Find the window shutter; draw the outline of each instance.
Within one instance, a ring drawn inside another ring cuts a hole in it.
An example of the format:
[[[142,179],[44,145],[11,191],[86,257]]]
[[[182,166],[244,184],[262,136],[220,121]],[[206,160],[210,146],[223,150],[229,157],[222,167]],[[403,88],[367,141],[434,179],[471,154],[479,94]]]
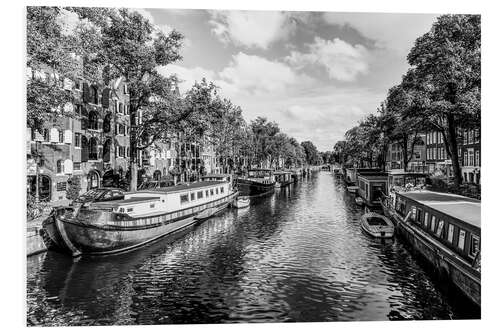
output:
[[[50,142],[59,142],[59,130],[55,128],[51,128],[50,131]]]
[[[102,94],[102,106],[105,108],[109,108],[109,104],[110,90],[109,88],[104,88]]]
[[[86,103],[90,102],[90,88],[88,84],[89,83],[84,82],[83,85],[83,101]]]
[[[73,164],[72,160],[68,159],[67,158],[64,162],[64,173],[67,174],[71,174],[73,171]]]

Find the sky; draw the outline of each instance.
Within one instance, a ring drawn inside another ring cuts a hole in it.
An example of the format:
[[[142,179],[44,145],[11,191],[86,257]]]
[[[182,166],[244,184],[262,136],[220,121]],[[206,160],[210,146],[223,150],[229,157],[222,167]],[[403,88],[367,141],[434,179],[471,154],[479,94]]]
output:
[[[159,68],[160,72],[166,75],[175,74],[181,79],[180,90],[184,92],[203,78],[214,82],[220,89],[220,93],[242,108],[244,117],[248,123],[260,115],[278,123],[281,130],[299,141],[311,140],[320,151],[332,150],[335,143],[343,139],[344,133],[370,113],[376,113],[389,88],[399,83],[408,66],[406,57],[415,40],[429,30],[438,15],[424,14],[345,13],[331,12],[233,11],[162,9],[135,9],[166,33],[174,29],[185,35],[181,61]]]

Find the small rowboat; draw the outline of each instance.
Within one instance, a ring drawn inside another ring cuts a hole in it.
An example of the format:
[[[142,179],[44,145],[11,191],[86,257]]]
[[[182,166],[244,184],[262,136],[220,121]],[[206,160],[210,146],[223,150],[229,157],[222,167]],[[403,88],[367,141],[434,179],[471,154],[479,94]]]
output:
[[[250,204],[250,200],[248,196],[238,196],[233,202],[233,207],[236,208],[244,208],[249,206]]]
[[[360,197],[356,197],[355,200],[356,204],[360,206],[362,206],[364,204],[364,200]]]
[[[372,212],[364,214],[361,218],[361,228],[370,235],[377,238],[389,238],[393,237],[394,233],[394,225],[389,219],[382,215]]]

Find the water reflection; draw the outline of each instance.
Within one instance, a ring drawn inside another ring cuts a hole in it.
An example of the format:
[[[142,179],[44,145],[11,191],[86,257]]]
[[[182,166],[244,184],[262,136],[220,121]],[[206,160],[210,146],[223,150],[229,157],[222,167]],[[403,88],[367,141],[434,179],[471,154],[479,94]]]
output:
[[[249,208],[227,211],[201,225],[138,250],[123,254],[104,257],[84,257],[77,261],[64,255],[52,252],[29,258],[28,267],[28,325],[90,325],[237,322],[328,321],[342,320],[438,319],[479,317],[479,310],[471,311],[466,299],[453,299],[399,240],[377,241],[362,233],[359,223],[362,210],[354,204],[353,197],[330,173],[318,173],[266,197],[253,198]]]

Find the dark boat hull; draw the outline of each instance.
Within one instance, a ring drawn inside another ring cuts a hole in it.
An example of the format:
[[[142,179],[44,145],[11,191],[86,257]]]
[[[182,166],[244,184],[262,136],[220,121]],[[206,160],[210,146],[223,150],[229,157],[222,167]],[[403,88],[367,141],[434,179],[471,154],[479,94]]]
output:
[[[275,189],[275,182],[269,183],[263,183],[255,181],[248,179],[238,179],[237,182],[238,191],[239,191],[241,195],[248,196],[253,196],[262,195],[271,192]]]
[[[229,196],[202,212],[193,210],[188,214],[167,220],[165,215],[171,215],[171,213],[152,217],[148,217],[127,221],[126,224],[114,223],[109,212],[92,212],[94,217],[91,221],[78,217],[72,219],[71,214],[53,214],[53,221],[48,221],[44,227],[45,232],[53,239],[53,249],[60,250],[67,252],[74,256],[78,256],[82,254],[95,255],[103,255],[127,251],[141,246],[178,231],[185,229],[210,217],[226,208],[236,195],[236,193]],[[196,218],[203,213],[200,218]]]

